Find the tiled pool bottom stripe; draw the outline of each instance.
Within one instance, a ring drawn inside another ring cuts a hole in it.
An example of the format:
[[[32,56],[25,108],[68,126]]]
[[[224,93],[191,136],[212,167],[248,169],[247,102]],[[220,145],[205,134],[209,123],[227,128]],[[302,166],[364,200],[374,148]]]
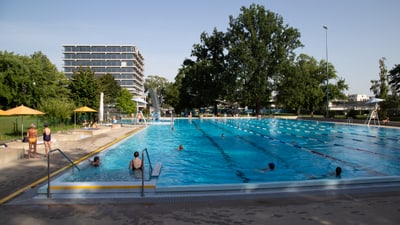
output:
[[[222,195],[227,196],[261,194],[266,194],[314,192],[321,192],[357,190],[361,190],[373,192],[381,188],[391,188],[395,190],[399,190],[400,184],[400,176],[352,179],[312,180],[291,182],[248,183],[236,184],[209,185],[174,186],[166,187],[157,187],[155,180],[149,182],[145,182],[144,196],[141,195],[141,182],[137,181],[133,182],[61,182],[64,184],[54,184],[51,188],[51,199],[83,199],[88,198],[92,199],[101,198],[123,198],[127,197],[132,198],[162,198],[170,196],[178,197],[193,196],[218,196]],[[47,185],[40,187],[38,193],[35,197],[37,199],[44,199],[47,195]]]

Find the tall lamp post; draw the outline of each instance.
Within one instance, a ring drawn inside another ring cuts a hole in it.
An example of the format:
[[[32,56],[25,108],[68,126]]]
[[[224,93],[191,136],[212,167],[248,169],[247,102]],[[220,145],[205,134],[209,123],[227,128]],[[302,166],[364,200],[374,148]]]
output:
[[[329,116],[329,89],[328,85],[329,85],[328,66],[328,28],[325,24],[323,27],[325,29],[326,37],[326,117],[328,120]]]

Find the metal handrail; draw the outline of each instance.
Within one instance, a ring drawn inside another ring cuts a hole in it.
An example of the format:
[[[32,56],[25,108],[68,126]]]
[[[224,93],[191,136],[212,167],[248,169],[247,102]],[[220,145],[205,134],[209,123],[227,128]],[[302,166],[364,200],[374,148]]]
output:
[[[147,148],[144,148],[142,151],[142,179],[141,192],[141,196],[144,196],[144,173],[145,157],[144,153],[146,153],[147,158],[149,165],[150,170],[149,171],[149,177],[151,177],[151,174],[153,169],[151,163],[151,162]]]
[[[53,152],[58,151],[69,161],[72,166],[78,169],[79,172],[80,170],[80,169],[65,153],[60,149],[59,148],[55,149],[49,150],[49,153]],[[50,154],[48,154],[47,159],[48,159],[48,163],[47,167],[48,171],[48,183],[47,194],[47,198],[50,198],[51,193],[50,192]]]

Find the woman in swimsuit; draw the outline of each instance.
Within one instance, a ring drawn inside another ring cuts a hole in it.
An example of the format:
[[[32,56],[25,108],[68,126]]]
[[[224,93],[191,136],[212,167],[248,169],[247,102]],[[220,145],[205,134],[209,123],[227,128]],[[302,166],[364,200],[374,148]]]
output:
[[[129,169],[134,171],[135,170],[141,170],[143,166],[142,160],[139,157],[139,152],[137,151],[135,151],[134,155],[134,159],[130,161],[129,168]]]
[[[37,158],[37,137],[38,133],[36,128],[34,124],[31,124],[31,125],[28,131],[27,130],[27,135],[29,142],[28,159],[30,159],[30,155],[33,149],[34,154],[34,158]]]
[[[51,149],[51,131],[48,125],[49,124],[45,124],[44,126],[43,133],[43,141],[44,143],[46,156],[48,155],[48,151],[52,150]]]

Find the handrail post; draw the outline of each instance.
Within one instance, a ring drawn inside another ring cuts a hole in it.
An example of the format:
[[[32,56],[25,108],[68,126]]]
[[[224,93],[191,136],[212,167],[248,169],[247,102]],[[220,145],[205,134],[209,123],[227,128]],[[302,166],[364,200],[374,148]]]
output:
[[[51,149],[50,149],[47,156],[47,167],[48,179],[47,177],[48,182],[47,193],[47,198],[50,198],[51,197],[50,188],[50,155]]]
[[[78,166],[67,156],[61,151],[62,150],[58,148],[56,149],[49,150],[47,158],[48,158],[47,167],[48,179],[47,196],[49,198],[51,197],[50,188],[50,153],[55,151],[59,151],[72,165],[73,170],[74,172],[74,167],[78,169],[79,172],[80,170]]]
[[[144,176],[145,168],[144,163],[145,165],[145,155],[144,153],[146,152],[147,159],[149,163],[149,177],[151,177],[151,174],[153,170],[150,159],[149,154],[146,147],[142,151],[142,179],[141,196],[144,196]]]
[[[141,176],[142,180],[141,191],[141,195],[143,198],[144,194],[144,168],[145,170],[144,165],[144,149],[142,152],[142,172],[141,170],[142,178]]]

